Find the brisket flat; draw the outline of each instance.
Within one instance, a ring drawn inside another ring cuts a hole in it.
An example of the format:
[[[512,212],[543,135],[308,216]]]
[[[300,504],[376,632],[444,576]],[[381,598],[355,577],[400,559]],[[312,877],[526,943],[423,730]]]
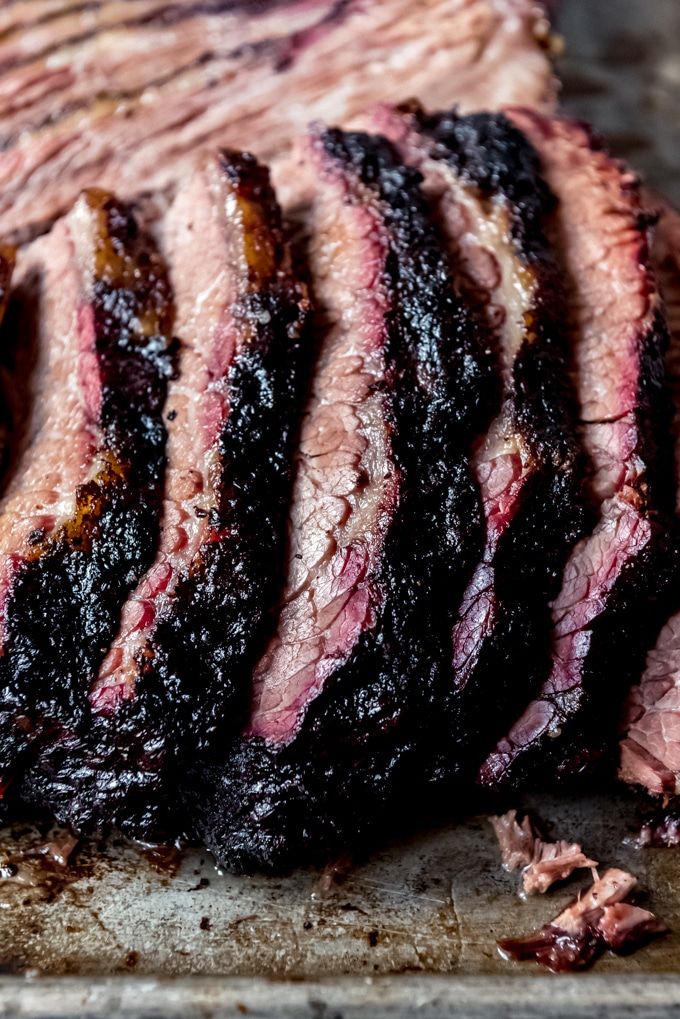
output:
[[[625,722],[625,736],[621,743],[620,777],[627,782],[641,786],[651,793],[674,796],[680,793],[680,612],[677,607],[680,601],[677,578],[679,571],[676,561],[674,584],[674,609],[661,631],[654,647],[649,653],[641,682],[632,690],[627,706]],[[667,360],[667,370],[674,411],[672,432],[676,459],[675,469],[676,487],[680,478],[680,214],[669,207],[664,207],[655,235],[652,253],[669,323],[671,339]],[[680,509],[680,488],[676,488],[676,516]]]
[[[0,476],[6,466],[9,455],[9,434],[11,425],[10,398],[10,393],[13,387],[12,382],[8,376],[8,366],[4,363],[4,359],[0,355]],[[0,245],[0,324],[4,319],[10,295],[10,287],[16,259],[16,252],[12,247]]]
[[[547,179],[559,199],[562,258],[572,286],[573,364],[581,421],[581,436],[588,459],[587,489],[598,518],[590,535],[575,546],[565,568],[561,588],[553,603],[552,663],[539,695],[527,707],[481,769],[480,782],[491,785],[520,780],[538,767],[571,776],[598,759],[606,744],[613,745],[618,711],[628,686],[640,669],[652,619],[654,602],[666,585],[663,552],[667,544],[664,514],[670,504],[670,464],[666,464],[660,437],[665,421],[663,357],[667,341],[667,330],[648,257],[645,216],[636,179],[608,156],[581,125],[514,110],[509,115],[528,136],[541,155]]]
[[[467,109],[497,106],[501,101],[551,106],[555,88],[547,54],[548,28],[537,0],[266,0],[125,0],[104,0],[95,4],[37,3],[4,2],[0,10],[0,88],[3,115],[0,133],[0,237],[40,230],[72,204],[80,189],[95,181],[125,198],[173,184],[191,168],[198,147],[248,149],[267,159],[286,150],[290,142],[315,116],[343,124],[375,101],[407,98],[415,93],[435,108],[458,101]]]
[[[538,154],[504,114],[473,114],[461,118],[454,112],[428,116],[414,107],[393,114],[384,111],[377,116],[408,158],[424,173],[426,191],[437,205],[459,274],[459,287],[485,316],[495,341],[498,369],[502,382],[501,406],[487,433],[477,441],[471,463],[482,501],[486,534],[484,549],[459,606],[452,641],[452,679],[444,721],[449,735],[444,769],[471,776],[537,687],[537,665],[547,657],[550,622],[549,600],[556,594],[564,560],[583,528],[573,394],[568,379],[565,305],[559,269],[548,239],[555,199],[541,176]]]
[[[18,257],[16,305],[8,323],[16,332],[19,399],[13,427],[14,448],[9,480],[0,503],[0,772],[6,785],[23,753],[78,722],[86,712],[88,677],[94,675],[112,637],[123,600],[150,561],[155,543],[163,477],[165,434],[161,413],[171,366],[172,303],[164,268],[149,239],[139,230],[127,207],[103,191],[85,191],[66,218]]]
[[[489,382],[483,331],[475,326],[455,293],[440,242],[429,220],[417,172],[403,165],[391,145],[379,137],[318,129],[309,140],[304,162],[316,194],[307,221],[313,287],[323,318],[321,349],[304,422],[291,511],[288,577],[276,632],[256,669],[252,711],[242,736],[223,762],[206,772],[196,822],[199,834],[221,862],[233,870],[286,867],[352,840],[399,791],[403,762],[413,760],[419,718],[431,717],[444,638],[451,624],[448,608],[452,591],[460,590],[480,550],[482,537],[478,501],[464,452],[483,412],[482,390]]]
[[[31,777],[31,798],[48,804],[60,819],[81,830],[112,824],[150,838],[163,815],[162,788],[180,754],[193,758],[238,727],[248,703],[252,670],[283,565],[282,542],[290,484],[291,439],[295,432],[301,338],[308,307],[303,286],[295,280],[268,171],[251,156],[225,152],[205,158],[180,190],[165,220],[162,246],[169,264],[177,308],[176,329],[182,344],[177,377],[170,384],[165,414],[169,433],[160,540],[154,561],[124,605],[120,626],[90,691],[91,714],[79,729],[51,745]]]

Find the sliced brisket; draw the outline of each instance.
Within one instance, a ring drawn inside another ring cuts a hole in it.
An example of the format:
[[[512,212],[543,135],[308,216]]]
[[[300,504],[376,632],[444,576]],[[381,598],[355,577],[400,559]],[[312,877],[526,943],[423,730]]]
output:
[[[323,317],[321,349],[304,423],[291,512],[288,576],[276,633],[255,671],[255,689],[249,723],[225,762],[208,772],[196,826],[220,862],[235,870],[288,866],[355,837],[400,789],[401,762],[412,761],[418,720],[432,715],[443,642],[450,624],[449,599],[461,586],[481,547],[481,523],[476,495],[463,450],[480,422],[482,385],[489,383],[479,332],[454,294],[447,263],[427,215],[418,172],[403,166],[391,145],[377,137],[323,129],[311,134],[304,163],[316,194],[307,224],[313,285]]]
[[[611,745],[619,707],[629,685],[640,667],[657,597],[664,588],[665,511],[669,504],[668,467],[659,445],[664,422],[663,359],[668,335],[648,257],[645,218],[636,179],[605,153],[581,125],[516,110],[509,113],[540,153],[547,178],[560,203],[561,253],[572,289],[573,337],[573,369],[580,408],[582,440],[588,459],[587,489],[598,520],[591,534],[576,545],[567,562],[560,591],[553,603],[552,664],[538,697],[530,703],[481,769],[481,783],[495,785],[541,770],[573,775]]]
[[[293,276],[279,210],[267,171],[251,156],[225,152],[205,159],[181,188],[165,220],[163,241],[176,297],[176,329],[181,342],[178,376],[171,382],[165,411],[169,434],[160,541],[154,561],[123,607],[120,628],[90,690],[91,718],[41,757],[41,773],[33,776],[33,797],[49,803],[59,818],[81,829],[113,823],[151,838],[162,802],[161,773],[167,777],[180,752],[192,759],[238,726],[249,699],[251,672],[283,565],[282,542],[290,484],[291,438],[295,431],[301,340],[307,309],[305,291]]]
[[[13,387],[11,378],[7,377],[8,366],[5,362],[5,358],[0,353],[0,472],[4,471],[9,454],[9,432],[11,424],[10,393]],[[15,250],[8,246],[0,245],[0,324],[3,321],[9,300],[11,280],[14,271],[16,256]]]
[[[0,11],[0,89],[3,116],[0,131],[0,236],[39,230],[73,202],[80,189],[94,181],[126,198],[175,183],[192,165],[197,148],[224,145],[269,157],[287,150],[290,140],[316,116],[344,124],[373,102],[419,96],[432,107],[458,102],[468,109],[497,106],[502,101],[551,106],[554,88],[547,51],[547,23],[536,0],[328,0],[228,0],[184,0],[180,2],[103,0],[95,4],[9,4]]]
[[[16,329],[18,377],[26,383],[13,426],[15,446],[10,478],[0,503],[0,772],[8,780],[22,752],[77,722],[86,713],[88,684],[113,636],[123,600],[150,561],[155,543],[163,477],[165,432],[161,413],[171,366],[172,305],[165,271],[150,241],[139,230],[127,207],[103,191],[89,190],[79,198],[70,214],[18,258],[16,306],[11,325]]]
[[[677,575],[679,571],[676,563],[675,593],[675,609],[660,632],[654,648],[649,653],[641,682],[633,689],[627,705],[625,737],[621,744],[620,776],[624,781],[642,786],[652,794],[677,795],[680,791],[680,618]],[[656,232],[652,253],[668,317],[671,339],[667,360],[668,381],[673,403],[673,438],[676,460],[676,486],[680,479],[680,214],[669,207],[664,207]],[[676,514],[680,509],[680,486],[676,490]]]
[[[574,402],[567,371],[566,314],[559,269],[548,238],[555,201],[542,177],[537,154],[518,129],[502,114],[475,114],[460,118],[455,112],[428,116],[414,108],[401,114],[384,112],[378,118],[425,175],[425,188],[436,204],[458,269],[461,289],[486,317],[494,337],[502,391],[501,406],[487,433],[476,444],[471,464],[482,499],[486,533],[483,553],[462,599],[453,631],[451,683],[445,724],[449,734],[446,768],[471,776],[536,688],[537,669],[546,656],[550,622],[549,600],[556,592],[565,556],[582,532],[583,514],[580,500]]]

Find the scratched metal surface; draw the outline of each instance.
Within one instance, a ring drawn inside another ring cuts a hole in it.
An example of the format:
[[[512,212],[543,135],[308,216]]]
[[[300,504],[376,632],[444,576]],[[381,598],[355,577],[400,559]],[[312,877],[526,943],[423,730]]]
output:
[[[305,871],[280,880],[220,876],[205,855],[190,852],[181,859],[160,861],[122,844],[82,850],[68,880],[46,889],[9,881],[0,888],[0,975],[0,1016],[184,1017],[237,1016],[381,1019],[388,1016],[539,1017],[632,1016],[654,1018],[680,1014],[680,898],[680,854],[661,850],[636,851],[623,841],[635,818],[635,806],[627,799],[604,794],[587,799],[543,799],[533,803],[539,813],[553,822],[556,835],[581,838],[588,851],[604,863],[626,866],[637,875],[650,903],[675,932],[628,959],[602,958],[592,976],[549,978],[530,967],[507,966],[495,952],[495,936],[528,931],[555,915],[580,885],[576,882],[546,898],[520,901],[514,880],[500,870],[493,835],[484,818],[473,818],[386,848],[353,867],[344,882],[320,896],[317,873]],[[595,122],[618,153],[631,158],[652,183],[680,203],[680,5],[670,0],[564,0],[560,28],[567,38],[567,52],[560,62],[566,109]],[[35,833],[0,833],[0,853],[35,841]]]

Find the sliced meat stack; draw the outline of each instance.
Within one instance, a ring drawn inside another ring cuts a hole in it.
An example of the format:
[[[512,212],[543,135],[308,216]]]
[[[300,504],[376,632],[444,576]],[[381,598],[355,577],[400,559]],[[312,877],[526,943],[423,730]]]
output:
[[[246,148],[268,158],[286,151],[292,138],[317,117],[343,124],[377,101],[418,95],[434,106],[460,102],[468,109],[491,107],[502,101],[551,106],[555,91],[548,54],[549,34],[543,10],[536,0],[202,0],[100,0],[91,4],[6,1],[0,6],[0,91],[3,115],[0,136],[0,235],[35,233],[72,205],[80,189],[95,182],[129,199],[148,189],[171,187],[191,169],[198,148],[222,146]]]
[[[660,284],[674,335],[667,367],[679,417],[680,215],[665,210],[650,257],[651,216],[634,177],[577,124],[522,107],[494,113],[427,113],[415,103],[377,109],[367,132],[314,125],[279,178],[290,201],[286,225],[266,169],[253,156],[226,151],[194,157],[191,173],[178,177],[198,122],[181,104],[188,128],[176,166],[156,165],[175,189],[136,206],[149,226],[142,230],[126,205],[101,190],[87,190],[49,233],[20,252],[0,345],[5,473],[0,500],[0,799],[42,807],[81,831],[117,826],[148,841],[190,829],[233,871],[277,870],[348,848],[434,799],[453,807],[475,788],[517,787],[614,763],[623,703],[665,616],[667,621],[628,704],[620,775],[656,794],[680,789],[678,625],[680,542],[672,534],[674,479],[664,363],[668,336]],[[365,17],[396,32],[407,6],[393,0],[382,6],[292,4],[284,76],[343,36],[346,19]],[[573,933],[586,956],[658,928],[617,900],[615,911],[569,927],[563,914],[537,938],[504,945],[508,953],[554,960],[554,940]],[[176,45],[197,46],[196,24],[227,13],[138,0],[135,31],[167,21]],[[526,887],[543,888],[590,862],[575,844],[535,843]],[[460,0],[431,8],[477,38],[475,19],[493,0]],[[250,21],[230,3],[231,25],[259,33],[273,5],[259,3]],[[0,250],[0,314],[4,312],[14,255]],[[135,189],[151,150],[144,142],[124,187]],[[43,19],[54,30],[74,25],[56,8]],[[118,24],[123,7],[104,4],[96,12]],[[220,127],[207,104],[205,138]],[[0,48],[6,54],[15,30],[10,18]],[[522,0],[502,0],[507,10],[526,14]],[[45,192],[49,216],[63,200]]]
[[[470,776],[536,688],[536,674],[546,654],[550,598],[555,594],[565,556],[580,535],[583,523],[574,406],[566,362],[565,305],[558,264],[547,238],[555,200],[542,177],[538,157],[523,135],[503,114],[478,114],[460,118],[454,113],[427,116],[419,109],[378,115],[407,157],[424,172],[426,191],[435,202],[458,267],[460,288],[486,318],[496,345],[497,368],[502,387],[500,405],[488,431],[474,443],[472,466],[483,504],[485,535],[484,549],[459,606],[452,641],[444,769]]]
[[[172,305],[165,271],[149,239],[140,232],[128,209],[104,191],[85,191],[65,220],[59,222],[49,236],[35,243],[18,257],[16,305],[9,323],[16,342],[16,387],[14,391],[14,456],[0,508],[0,771],[7,786],[20,759],[86,716],[88,686],[115,631],[122,601],[152,559],[162,492],[164,432],[162,410],[171,364]]]
[[[680,619],[677,577],[680,572],[675,562],[676,580],[673,591],[674,609],[661,631],[654,647],[649,654],[641,681],[631,692],[626,712],[626,730],[621,745],[620,777],[626,781],[641,786],[654,795],[674,796],[680,793]],[[668,316],[671,338],[667,361],[669,386],[672,398],[674,415],[672,431],[676,458],[676,518],[680,508],[680,411],[680,213],[663,206],[652,253]]]
[[[309,139],[304,168],[313,181],[314,200],[306,221],[314,295],[323,319],[323,339],[301,436],[297,478],[292,500],[288,573],[276,633],[255,671],[253,703],[246,729],[224,765],[208,772],[199,804],[198,830],[217,858],[237,870],[289,865],[350,839],[399,791],[403,765],[422,751],[423,735],[417,728],[435,693],[450,616],[447,607],[451,591],[459,590],[481,547],[479,511],[464,451],[480,418],[486,374],[482,335],[455,294],[448,267],[421,194],[418,173],[404,166],[389,143],[374,136],[319,130]]]
[[[281,540],[289,493],[291,440],[296,431],[300,349],[307,308],[305,289],[294,279],[279,210],[266,170],[250,156],[224,152],[206,159],[181,189],[164,222],[163,246],[170,268],[177,308],[176,329],[182,343],[177,374],[170,386],[165,413],[169,432],[160,542],[153,562],[124,605],[119,630],[89,690],[90,713],[84,725],[48,749],[31,777],[31,796],[56,810],[58,817],[82,829],[112,823],[151,837],[162,801],[162,775],[169,776],[180,752],[190,757],[230,736],[249,700],[250,675],[282,567]]]
[[[669,508],[671,469],[663,454],[666,424],[663,363],[667,331],[647,249],[646,222],[636,178],[609,158],[582,126],[517,110],[509,114],[540,152],[547,177],[560,202],[559,244],[572,289],[573,367],[580,409],[582,442],[588,459],[587,491],[597,517],[592,533],[576,545],[566,566],[560,591],[552,605],[552,663],[539,695],[527,707],[481,769],[480,781],[495,786],[540,771],[575,774],[612,745],[621,703],[640,666],[653,621],[652,605],[664,591],[667,544],[663,513]]]

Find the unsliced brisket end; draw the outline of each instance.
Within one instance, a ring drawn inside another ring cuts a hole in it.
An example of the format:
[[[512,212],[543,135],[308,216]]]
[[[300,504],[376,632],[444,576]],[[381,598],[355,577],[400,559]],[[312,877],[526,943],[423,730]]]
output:
[[[624,781],[641,786],[650,793],[674,796],[680,792],[680,620],[678,586],[679,563],[676,559],[674,585],[674,610],[661,630],[655,645],[648,655],[641,681],[631,692],[625,711],[625,735],[621,743],[619,775]],[[656,230],[652,253],[667,314],[671,338],[667,360],[668,382],[673,405],[673,438],[676,462],[676,486],[680,477],[680,213],[669,207],[664,207]],[[676,515],[680,508],[680,486],[676,491]]]
[[[614,732],[622,699],[641,664],[659,596],[666,587],[666,511],[670,503],[669,469],[663,449],[666,402],[663,386],[663,357],[667,342],[667,329],[651,269],[647,247],[646,220],[636,179],[603,151],[582,126],[513,109],[509,114],[539,151],[549,183],[559,199],[562,258],[572,286],[573,368],[580,409],[582,442],[589,459],[587,485],[598,518],[592,533],[575,547],[565,568],[561,589],[553,603],[552,665],[538,697],[530,704],[484,764],[479,777],[483,784],[496,785],[543,771],[571,776],[595,761],[614,743]]]
[[[286,152],[290,142],[314,117],[345,124],[373,102],[399,100],[415,94],[435,108],[458,102],[468,110],[512,102],[551,107],[556,91],[549,58],[549,34],[544,12],[534,0],[337,0],[284,0],[252,3],[209,0],[108,2],[87,5],[63,4],[42,15],[38,4],[2,5],[0,36],[0,94],[4,98],[0,136],[0,236],[39,230],[72,203],[81,188],[95,181],[125,198],[173,184],[191,169],[197,148],[222,146],[250,150],[267,159]]]
[[[119,630],[88,694],[91,713],[83,727],[41,757],[42,775],[34,780],[59,818],[80,829],[112,824],[151,838],[163,809],[161,779],[173,786],[182,779],[175,769],[181,756],[190,760],[237,732],[249,702],[252,667],[263,642],[266,615],[279,591],[283,561],[283,538],[291,477],[291,440],[296,431],[301,341],[308,307],[305,290],[293,275],[279,208],[266,171],[251,155],[223,152],[205,158],[181,189],[164,222],[163,248],[169,264],[177,305],[176,329],[182,345],[178,373],[170,385],[165,412],[169,433],[160,540],[153,564],[125,603]]]
[[[256,670],[253,704],[245,731],[225,762],[207,774],[203,796],[208,805],[196,820],[200,835],[222,863],[232,869],[283,868],[355,839],[400,789],[401,766],[423,743],[418,721],[431,716],[444,638],[451,621],[443,593],[459,589],[482,544],[478,505],[463,449],[480,423],[482,386],[489,380],[480,334],[454,293],[445,257],[428,217],[417,171],[405,167],[387,141],[368,135],[318,129],[309,140],[305,163],[316,193],[307,224],[313,285],[324,321],[320,353],[304,423],[290,519],[290,555],[287,582],[276,633]]]
[[[565,556],[583,531],[575,405],[567,370],[566,313],[559,268],[548,239],[555,200],[542,177],[538,156],[519,129],[503,114],[473,114],[461,118],[455,112],[429,115],[414,108],[377,115],[405,153],[424,172],[426,190],[435,201],[457,266],[461,289],[485,317],[494,336],[502,390],[500,407],[486,434],[477,439],[471,463],[482,500],[486,533],[483,552],[462,598],[453,632],[448,707],[445,718],[447,751],[439,770],[471,778],[484,757],[537,688],[537,673],[546,658],[550,625],[549,599],[556,593]]]
[[[165,270],[148,237],[142,234],[127,207],[105,192],[90,189],[81,196],[68,216],[48,235],[20,254],[17,269],[17,361],[26,391],[13,426],[15,442],[10,479],[0,503],[0,689],[0,773],[5,784],[23,752],[59,735],[63,726],[72,727],[87,714],[88,679],[94,675],[115,629],[122,602],[151,559],[156,537],[163,476],[165,433],[161,414],[171,365],[172,304]]]

